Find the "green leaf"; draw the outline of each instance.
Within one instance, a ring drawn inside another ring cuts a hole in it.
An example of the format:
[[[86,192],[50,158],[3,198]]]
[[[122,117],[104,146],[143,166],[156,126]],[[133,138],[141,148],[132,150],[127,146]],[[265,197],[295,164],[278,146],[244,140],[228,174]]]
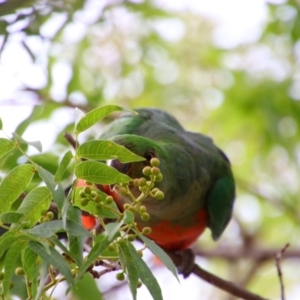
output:
[[[122,219],[120,221],[112,223],[107,224],[105,228],[109,239],[110,240],[114,239],[114,238],[116,234],[122,226],[124,224],[132,223],[134,220],[134,214],[131,212],[127,210],[126,210],[123,215]]]
[[[0,209],[0,213],[5,212],[9,210],[13,202],[18,198],[28,185],[31,181],[35,172],[35,167],[30,164],[25,164],[18,166],[11,170],[1,183],[0,190],[0,202],[1,204]]]
[[[88,231],[80,224],[70,220],[67,220],[66,227],[67,228],[65,228],[62,220],[54,220],[52,221],[40,224],[31,229],[25,230],[24,231],[32,234],[39,237],[44,238],[48,238],[55,234],[55,233],[60,232],[66,231],[68,233],[75,236],[82,237],[89,237],[93,235]]]
[[[4,138],[0,138],[0,158],[9,152],[13,149],[15,148],[15,143],[13,143],[13,142],[9,140]]]
[[[23,143],[24,143],[31,146],[35,148],[41,153],[42,151],[42,145],[40,141],[29,142],[25,140],[20,136],[16,133],[13,133],[13,136],[16,142]]]
[[[51,192],[53,197],[53,199],[57,206],[59,210],[60,211],[61,211],[64,204],[65,197],[64,196],[64,191],[61,185],[56,183],[54,180],[54,176],[48,171],[40,166],[38,166],[38,171],[39,175],[44,181],[46,185]]]
[[[52,242],[58,247],[66,254],[72,259],[73,259],[78,266],[79,266],[83,263],[80,263],[80,262],[76,256],[67,249],[65,245],[61,242],[60,241],[56,236],[51,236],[48,240]]]
[[[145,244],[151,251],[154,255],[156,255],[171,272],[179,282],[179,279],[177,275],[177,272],[176,267],[170,257],[164,252],[162,248],[161,248],[155,243],[151,240],[137,231],[134,232],[138,235],[138,236]]]
[[[100,107],[93,110],[88,113],[80,120],[76,126],[75,130],[77,134],[84,131],[92,126],[101,120],[106,116],[113,112],[117,111],[121,111],[124,109],[119,106],[115,105],[109,105],[101,107]]]
[[[22,213],[16,212],[9,212],[1,214],[1,222],[4,223],[10,224],[13,223],[19,223],[21,219],[22,219],[24,215]]]
[[[75,189],[75,194],[74,205],[78,207],[82,210],[89,212],[91,215],[113,219],[118,218],[118,214],[117,214],[113,211],[119,211],[117,205],[113,202],[109,204],[105,204],[105,208],[103,205],[99,205],[93,201],[89,201],[87,205],[83,206],[81,203],[81,198],[79,193],[85,188],[83,187],[79,187]],[[98,189],[91,187],[91,190],[97,192],[103,202],[104,202],[107,196],[108,195],[102,192]],[[112,210],[109,209],[111,208]]]
[[[37,293],[34,300],[41,300],[41,296],[43,293],[44,287],[45,287],[48,275],[48,269],[49,265],[47,261],[43,260],[42,260],[40,269],[39,284],[38,286]]]
[[[82,265],[83,261],[83,252],[84,238],[86,237],[78,236],[74,236],[70,235],[69,238],[69,244],[70,252],[72,253],[72,257],[76,257],[76,261],[79,267]]]
[[[127,246],[130,252],[131,258],[133,262],[137,267],[139,272],[139,276],[141,280],[145,285],[148,289],[154,300],[163,300],[162,293],[159,285],[156,279],[147,265],[144,261],[139,255],[136,250],[131,243],[127,242]]]
[[[30,286],[29,287],[31,291],[33,298],[33,300],[36,296],[38,287],[38,270],[36,264],[37,258],[37,254],[34,252],[28,247],[26,247],[26,248],[22,250],[21,255],[23,267],[24,271],[30,282]]]
[[[23,199],[23,200],[20,206],[17,211],[19,213],[23,214],[24,218],[22,219],[22,223],[24,224],[26,228],[29,228],[35,225],[39,220],[43,212],[47,211],[51,203],[52,198],[52,194],[51,193],[47,187],[38,187],[34,189]]]
[[[79,178],[84,179],[91,182],[99,184],[106,184],[123,183],[127,183],[133,180],[128,176],[119,172],[115,169],[104,164],[100,162],[94,161],[85,161],[80,163],[79,163],[75,171],[76,176]]]
[[[128,279],[131,292],[134,300],[136,299],[137,291],[137,287],[139,279],[139,269],[138,271],[139,266],[137,265],[135,261],[132,257],[131,252],[128,246],[129,242],[122,240],[120,240],[118,244],[119,248],[120,260],[123,268],[126,272],[128,276]]]
[[[124,163],[131,162],[142,161],[146,159],[135,154],[123,146],[107,140],[93,140],[87,142],[83,144],[78,147],[77,152],[78,157],[91,159],[98,160],[104,160],[117,159]]]
[[[110,243],[108,237],[105,237],[104,239],[94,245],[87,257],[84,263],[80,269],[75,279],[75,282],[78,282],[82,277],[85,273],[86,271],[94,262],[108,246]]]
[[[98,287],[95,279],[89,274],[85,274],[75,285],[72,289],[72,293],[76,298],[76,300],[86,300],[87,298],[87,290],[88,292],[88,299],[91,300],[102,300],[104,299]]]
[[[19,237],[19,235],[14,231],[7,231],[1,236],[0,241],[0,256],[2,256],[2,255]]]
[[[22,240],[17,240],[17,241],[10,245],[5,258],[4,264],[5,274],[4,278],[2,282],[3,295],[6,296],[9,290],[11,279],[14,273],[20,258],[20,249],[23,249],[26,244],[26,242]]]
[[[29,244],[30,249],[37,254],[45,261],[49,264],[56,268],[63,276],[65,276],[67,281],[69,285],[73,285],[74,283],[73,277],[70,269],[68,265],[62,255],[54,248],[46,244],[34,241],[30,241]]]
[[[66,170],[66,169],[72,160],[73,156],[72,152],[69,149],[69,151],[65,153],[59,165],[54,177],[55,182],[57,182],[61,181],[62,178]]]

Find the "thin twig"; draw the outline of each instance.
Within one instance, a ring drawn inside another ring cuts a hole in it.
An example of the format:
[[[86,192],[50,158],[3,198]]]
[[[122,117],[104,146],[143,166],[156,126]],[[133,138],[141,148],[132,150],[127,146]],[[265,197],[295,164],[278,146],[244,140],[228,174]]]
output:
[[[64,136],[66,139],[75,150],[78,146],[76,141],[71,134],[67,133],[64,133]]]
[[[282,257],[284,253],[289,246],[291,244],[287,243],[284,248],[277,252],[275,256],[276,264],[276,266],[278,274],[280,284],[281,294],[281,300],[285,300],[285,294],[284,289],[283,276],[280,265]]]

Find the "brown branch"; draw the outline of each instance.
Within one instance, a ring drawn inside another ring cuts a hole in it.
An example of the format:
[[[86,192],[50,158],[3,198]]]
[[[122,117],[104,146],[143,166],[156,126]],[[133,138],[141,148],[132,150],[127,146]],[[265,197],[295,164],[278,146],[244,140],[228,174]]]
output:
[[[227,292],[232,295],[240,298],[246,300],[268,300],[265,298],[263,298],[258,295],[252,293],[236,285],[232,282],[223,279],[206,271],[200,267],[196,264],[194,264],[194,266],[192,270],[192,273],[205,281]],[[182,263],[182,256],[179,255],[168,251],[167,253],[171,258],[176,266],[180,266]]]
[[[74,149],[77,149],[78,146],[76,141],[71,134],[67,133],[65,133],[64,136],[66,139]]]
[[[276,266],[278,274],[280,284],[281,294],[281,300],[285,300],[284,285],[283,280],[283,276],[280,265],[281,259],[286,250],[289,246],[289,244],[286,244],[284,248],[277,252],[275,256],[276,264]]]

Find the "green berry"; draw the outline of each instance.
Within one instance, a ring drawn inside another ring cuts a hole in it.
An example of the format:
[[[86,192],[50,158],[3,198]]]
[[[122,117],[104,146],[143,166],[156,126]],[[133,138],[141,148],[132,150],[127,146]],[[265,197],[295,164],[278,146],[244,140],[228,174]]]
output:
[[[48,220],[52,220],[54,217],[54,213],[51,211],[50,211],[46,213],[46,216],[50,219]]]
[[[154,167],[158,167],[160,163],[159,159],[157,158],[153,158],[150,160],[150,164]]]
[[[14,282],[10,282],[9,289],[12,289],[14,286]]]
[[[88,198],[83,198],[83,200],[82,198],[80,202],[82,206],[86,206],[88,204],[89,200]]]
[[[101,201],[102,200],[100,195],[98,193],[94,199],[94,202],[99,204]]]
[[[92,198],[94,198],[98,195],[97,191],[93,190],[92,190],[90,194]]]
[[[131,242],[133,242],[135,239],[135,235],[131,234],[130,233],[127,237],[127,240]]]
[[[119,189],[119,193],[122,195],[127,195],[127,189],[126,188],[121,186]]]
[[[160,174],[160,169],[156,167],[152,167],[151,169],[151,173],[156,176]]]
[[[24,269],[21,267],[19,267],[15,269],[15,274],[19,276],[21,276],[25,274]]]
[[[140,281],[138,281],[137,288],[140,288],[142,286],[142,282]]]
[[[0,280],[1,282],[4,278],[4,273],[2,272],[0,272]]]
[[[144,169],[142,171],[145,176],[150,176],[151,172],[151,167],[149,166],[148,166],[144,167]]]
[[[145,186],[147,184],[147,180],[144,178],[140,178],[138,181],[138,186],[141,187]]]
[[[43,216],[45,217],[42,217],[41,223],[45,223],[50,221],[50,220],[47,216]]]
[[[107,196],[105,201],[107,205],[108,204],[111,204],[114,200],[112,196]]]
[[[85,186],[83,190],[85,192],[83,193],[90,194],[91,194],[91,187],[87,186]]]
[[[142,250],[138,250],[137,252],[140,257],[143,257],[143,251]]]
[[[125,276],[123,272],[119,273],[116,274],[116,279],[120,281],[123,281],[125,278]]]
[[[142,231],[142,234],[147,235],[149,235],[152,231],[153,230],[149,227],[144,227]]]
[[[162,200],[164,197],[164,193],[161,191],[157,191],[155,194],[155,198],[158,200]]]
[[[148,211],[147,210],[146,206],[142,205],[141,207],[140,205],[140,213],[144,213]]]
[[[145,212],[146,213],[142,213],[141,215],[141,219],[144,221],[148,221],[150,219],[150,215],[149,214]]]
[[[163,176],[161,173],[155,176],[155,181],[158,182],[159,182],[163,180]]]
[[[137,178],[136,177],[133,181],[134,186],[138,187],[139,185],[139,179]]]
[[[136,212],[136,207],[135,207],[131,205],[130,205],[128,209],[130,211],[134,213]]]
[[[86,197],[86,193],[82,190],[79,192],[79,196],[82,198],[85,198]]]

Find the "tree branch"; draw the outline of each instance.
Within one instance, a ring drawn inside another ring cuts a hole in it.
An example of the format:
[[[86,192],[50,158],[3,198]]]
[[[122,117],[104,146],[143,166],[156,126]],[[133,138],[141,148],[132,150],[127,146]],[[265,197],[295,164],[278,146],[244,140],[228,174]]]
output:
[[[286,250],[289,246],[289,244],[287,244],[284,248],[277,252],[275,256],[276,264],[276,266],[278,274],[280,284],[281,294],[281,300],[285,300],[284,285],[283,281],[283,277],[280,265],[281,259]]]
[[[232,282],[223,279],[206,271],[200,267],[196,264],[194,264],[194,266],[192,270],[192,273],[205,281],[229,293],[234,296],[238,297],[245,300],[268,300],[265,298],[263,298],[258,295],[252,293],[236,285]],[[181,266],[183,257],[179,255],[168,251],[168,254],[173,261],[176,266]]]

